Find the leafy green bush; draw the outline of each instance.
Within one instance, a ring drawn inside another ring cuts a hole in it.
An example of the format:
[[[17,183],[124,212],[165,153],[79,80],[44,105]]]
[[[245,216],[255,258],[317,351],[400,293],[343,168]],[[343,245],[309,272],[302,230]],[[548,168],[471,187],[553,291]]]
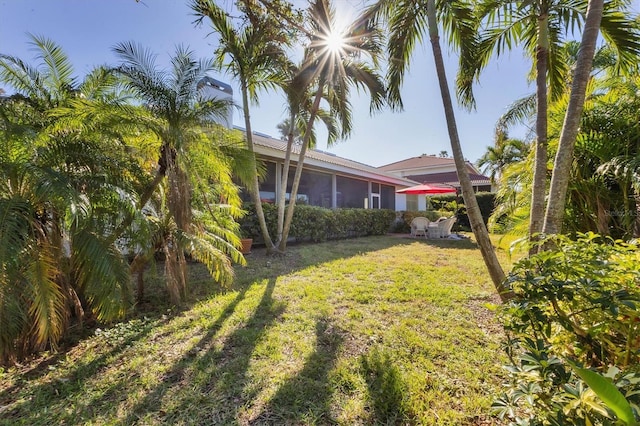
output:
[[[350,238],[371,235],[382,235],[389,232],[397,214],[393,210],[373,209],[328,209],[314,206],[302,205],[296,205],[289,235],[297,241],[305,241],[320,242],[332,239]],[[263,241],[255,209],[255,204],[245,204],[244,209],[248,212],[240,221],[241,232],[244,236],[252,238],[259,243]],[[277,210],[275,205],[264,203],[263,208],[270,235],[275,235],[277,226]]]
[[[462,229],[467,230],[471,229],[465,206],[461,196],[453,195],[438,195],[431,197],[431,203],[434,209],[449,210],[455,212],[457,219],[454,230]],[[495,193],[484,192],[480,192],[475,194],[481,214],[486,226],[495,207]]]
[[[556,237],[552,242],[556,249],[538,254],[517,263],[507,278],[517,298],[501,308],[501,316],[509,338],[506,346],[511,363],[508,367],[512,379],[505,393],[495,402],[494,407],[500,416],[508,418],[518,425],[584,425],[635,424],[627,418],[630,412],[638,420],[640,397],[640,373],[637,368],[640,357],[640,317],[637,307],[640,297],[640,251],[638,246],[600,237],[594,234],[584,234],[574,242],[565,237]]]

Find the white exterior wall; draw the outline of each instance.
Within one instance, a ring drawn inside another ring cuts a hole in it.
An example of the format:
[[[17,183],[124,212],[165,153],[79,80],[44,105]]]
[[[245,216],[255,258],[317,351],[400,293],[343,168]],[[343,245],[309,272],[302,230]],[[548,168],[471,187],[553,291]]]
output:
[[[419,195],[418,197],[418,201],[419,211],[423,211],[427,210],[426,195]]]
[[[405,211],[406,209],[406,195],[404,194],[396,194],[395,197],[395,210],[398,211]]]
[[[396,201],[396,206],[395,211],[407,211],[407,194],[396,194],[395,203]],[[418,210],[423,211],[427,209],[426,195],[418,195]]]

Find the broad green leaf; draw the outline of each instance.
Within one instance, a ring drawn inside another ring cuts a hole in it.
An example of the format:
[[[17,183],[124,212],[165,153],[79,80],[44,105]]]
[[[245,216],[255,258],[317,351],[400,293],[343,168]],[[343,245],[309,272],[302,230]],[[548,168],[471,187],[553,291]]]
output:
[[[613,383],[601,375],[588,369],[581,368],[572,364],[572,366],[576,372],[589,386],[608,407],[613,410],[617,417],[627,425],[639,425],[636,421],[630,405],[621,392],[617,389]]]

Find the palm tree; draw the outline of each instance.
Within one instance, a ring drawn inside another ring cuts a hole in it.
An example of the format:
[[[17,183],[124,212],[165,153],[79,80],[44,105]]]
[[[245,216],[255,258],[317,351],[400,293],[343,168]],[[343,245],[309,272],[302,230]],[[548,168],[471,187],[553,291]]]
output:
[[[549,200],[544,221],[543,232],[547,234],[555,234],[560,232],[566,203],[566,195],[569,182],[570,168],[584,104],[587,85],[590,79],[594,54],[596,50],[596,44],[603,15],[604,0],[589,0],[584,31],[573,77],[573,81],[569,103],[567,109],[553,169],[549,194]],[[626,21],[618,14],[614,14],[614,21],[617,33],[626,33],[626,38],[617,40],[622,51],[620,57],[624,59],[628,54],[633,53],[636,58],[640,55],[640,34],[630,21]],[[632,66],[637,69],[635,62]],[[607,15],[607,19],[611,16]]]
[[[570,169],[570,175],[563,227],[568,233],[595,232],[615,238],[629,238],[637,233],[638,218],[637,209],[640,203],[637,197],[637,181],[638,127],[637,112],[640,107],[637,100],[638,79],[617,75],[615,68],[617,61],[607,60],[608,55],[606,46],[594,58],[594,74],[600,75],[591,79],[588,86],[584,112],[582,116],[574,157]],[[499,203],[491,222],[499,221],[509,227],[518,226],[523,219],[528,219],[529,205],[526,194],[530,194],[531,181],[526,171],[531,169],[534,160],[530,157],[523,162],[510,165],[505,168],[498,193]],[[556,150],[569,100],[569,89],[557,103],[549,104],[550,151]],[[609,68],[596,64],[610,64]]]
[[[347,137],[351,132],[351,112],[349,97],[351,87],[367,90],[371,97],[370,112],[376,111],[384,105],[386,92],[381,79],[374,70],[361,58],[366,54],[375,66],[381,53],[378,30],[368,16],[364,16],[343,29],[336,28],[334,12],[327,0],[316,0],[309,7],[309,28],[306,33],[310,39],[305,53],[300,71],[291,81],[289,92],[290,109],[301,109],[295,103],[304,104],[307,99],[304,95],[309,88],[315,86],[315,92],[304,131],[288,207],[279,244],[279,250],[284,252],[293,216],[305,155],[312,139],[314,123],[317,117],[322,117],[321,102],[324,98],[329,107],[328,116],[336,119],[339,128],[339,137]],[[329,142],[338,135],[338,130],[330,119],[325,121],[329,128]]]
[[[160,69],[155,62],[155,56],[149,51],[133,43],[120,43],[113,49],[122,61],[116,71],[129,91],[143,102],[145,113],[131,117],[132,122],[155,134],[159,142],[156,174],[152,181],[142,192],[139,202],[139,209],[144,208],[161,183],[166,180],[166,187],[163,201],[165,214],[169,216],[171,232],[163,237],[161,246],[164,253],[168,287],[173,301],[177,303],[185,294],[187,285],[185,252],[206,265],[213,277],[224,283],[229,282],[234,274],[230,260],[241,263],[243,259],[237,248],[240,242],[232,227],[207,227],[198,212],[203,211],[217,217],[211,209],[223,199],[225,203],[236,207],[236,214],[240,201],[231,179],[232,173],[231,160],[223,147],[220,137],[210,137],[217,127],[214,117],[223,117],[230,105],[227,101],[203,98],[198,85],[213,67],[212,60],[196,60],[192,51],[179,46],[171,60],[171,70]],[[217,193],[217,199],[207,199],[212,193],[212,181],[222,190]]]
[[[522,140],[509,138],[507,132],[499,132],[496,136],[496,141],[494,147],[488,147],[486,152],[477,161],[476,165],[482,169],[483,174],[489,173],[491,182],[495,184],[505,167],[510,164],[521,161],[528,155],[529,149],[529,145]]]
[[[280,245],[283,240],[284,230],[286,199],[291,162],[294,146],[302,146],[304,142],[304,137],[312,103],[312,96],[307,83],[301,76],[301,67],[290,63],[281,70],[286,77],[280,82],[280,86],[286,96],[289,118],[285,120],[286,125],[286,137],[287,145],[280,186],[277,203],[277,229],[276,244],[280,251]],[[312,131],[309,142],[311,146],[315,145],[315,135]],[[304,158],[298,157],[298,167],[302,168]],[[332,126],[328,126],[330,139],[334,133]]]
[[[303,132],[300,132],[294,123],[292,126],[293,121],[289,118],[287,118],[277,125],[277,128],[280,134],[280,139],[284,141],[289,141],[289,135],[292,135],[295,144],[300,144]]]
[[[553,101],[564,91],[567,65],[563,60],[562,48],[566,29],[580,27],[587,9],[587,0],[529,0],[523,1],[501,0],[483,0],[478,7],[478,19],[488,25],[476,50],[477,57],[466,65],[473,64],[475,74],[486,65],[494,51],[499,54],[517,44],[524,46],[524,50],[533,59],[537,98],[535,159],[529,232],[530,238],[535,239],[535,235],[542,231],[544,218],[547,171],[547,126],[548,104],[547,93],[550,92]],[[614,46],[620,46],[624,38],[625,29],[631,28],[618,14],[610,13],[602,21],[602,30],[605,37],[611,41]],[[466,94],[473,80],[468,76],[462,80],[465,84],[461,91]],[[611,7],[618,7],[620,2],[611,2]]]
[[[128,307],[131,293],[127,266],[121,253],[108,237],[108,230],[122,210],[127,210],[127,198],[134,193],[130,176],[136,174],[136,168],[128,153],[110,137],[96,132],[76,132],[71,129],[57,127],[59,119],[55,112],[81,97],[88,102],[108,98],[110,74],[100,68],[79,82],[74,78],[71,63],[60,47],[48,39],[31,36],[31,42],[38,52],[39,65],[33,66],[16,57],[0,55],[0,79],[18,91],[0,104],[0,141],[0,300],[0,361],[12,360],[47,346],[54,348],[67,328],[71,315],[81,319],[89,313],[101,321],[110,321],[123,315]]]
[[[270,15],[252,9],[258,5],[245,4],[243,10],[248,15],[244,26],[236,28],[227,14],[212,0],[192,0],[189,5],[198,18],[196,22],[200,25],[207,17],[219,38],[219,46],[215,52],[215,63],[218,69],[224,68],[237,78],[240,84],[247,145],[250,152],[255,153],[250,112],[251,102],[257,102],[257,95],[260,90],[275,87],[279,70],[286,57],[283,50],[291,39],[283,30],[281,23],[273,20]],[[273,251],[274,245],[267,228],[259,192],[259,178],[256,164],[252,166],[253,176],[249,189],[255,206],[263,238],[268,252]]]
[[[397,2],[390,0],[379,0],[371,10],[375,13],[387,19],[391,34],[388,42],[389,66],[388,73],[390,97],[401,105],[400,88],[413,49],[421,39],[424,32],[428,32],[436,68],[452,151],[470,223],[492,280],[502,300],[508,300],[512,294],[505,282],[505,275],[496,255],[480,212],[467,169],[458,134],[451,96],[449,91],[440,43],[438,24],[438,18],[445,29],[450,31],[452,40],[460,43],[462,50],[461,59],[466,61],[475,30],[471,22],[472,10],[459,2],[427,0],[408,2]]]
[[[549,81],[552,99],[556,99],[563,88],[563,81],[562,77],[565,73],[566,64],[561,60],[560,54],[563,41],[563,29],[578,23],[582,13],[580,1],[569,2],[552,0],[516,2],[487,0],[481,3],[479,9],[479,19],[487,21],[489,27],[480,43],[479,54],[481,58],[479,66],[484,66],[495,49],[499,54],[517,40],[523,45],[526,52],[533,59],[536,84],[536,133],[534,175],[533,179],[529,233],[531,241],[542,231],[546,189],[547,163],[547,109],[548,105],[547,94]]]

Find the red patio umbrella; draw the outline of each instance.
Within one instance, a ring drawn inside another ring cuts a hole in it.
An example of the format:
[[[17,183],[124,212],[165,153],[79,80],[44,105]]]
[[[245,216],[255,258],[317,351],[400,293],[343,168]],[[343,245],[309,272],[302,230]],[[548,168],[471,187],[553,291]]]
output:
[[[406,188],[396,191],[396,193],[404,194],[417,195],[428,195],[439,194],[456,193],[457,191],[455,187],[446,185],[432,184],[425,183],[422,184]]]

